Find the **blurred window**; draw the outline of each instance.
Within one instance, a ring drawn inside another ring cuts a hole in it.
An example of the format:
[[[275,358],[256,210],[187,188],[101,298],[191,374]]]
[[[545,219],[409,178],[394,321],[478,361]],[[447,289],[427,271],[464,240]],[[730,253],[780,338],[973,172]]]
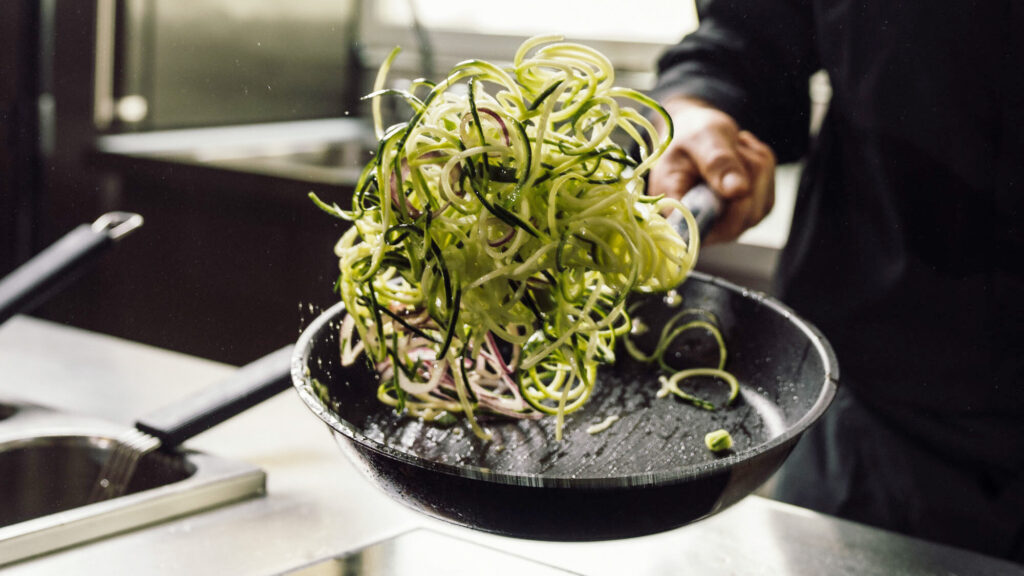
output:
[[[521,36],[540,34],[558,34],[579,39],[591,39],[649,43],[671,43],[679,40],[683,34],[696,27],[696,15],[693,2],[674,0],[634,0],[630,2],[619,0],[517,0],[513,2],[492,2],[476,0],[413,0],[411,4],[423,26],[440,33],[467,30],[483,34],[497,34]],[[378,0],[378,17],[388,24],[408,27],[413,19],[409,0]]]
[[[599,49],[611,59],[624,82],[638,88],[648,88],[653,80],[653,68],[659,52],[696,28],[697,18],[694,0],[517,0],[513,2],[486,0],[362,0],[362,37],[369,54],[368,65],[381,60],[394,45],[401,45],[406,53],[398,65],[407,69],[417,66],[413,57],[420,55],[419,66],[423,65],[422,51],[426,48],[437,70],[444,70],[460,60],[471,57],[499,61],[510,59],[519,43],[529,36],[555,34],[570,40],[580,41]]]

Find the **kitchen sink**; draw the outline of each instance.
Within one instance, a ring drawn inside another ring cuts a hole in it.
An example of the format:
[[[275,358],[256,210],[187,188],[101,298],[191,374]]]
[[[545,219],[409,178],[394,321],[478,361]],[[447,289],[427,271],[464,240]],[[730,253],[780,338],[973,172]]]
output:
[[[262,494],[265,490],[265,473],[253,466],[192,451],[148,454],[141,459],[125,495],[106,501],[89,504],[88,499],[101,468],[116,446],[123,426],[37,406],[0,403],[0,444],[0,566],[52,551]]]
[[[103,463],[116,444],[114,439],[95,436],[43,436],[8,442],[0,446],[0,478],[4,479],[0,489],[0,502],[4,503],[0,511],[0,527],[7,526],[86,505]],[[151,453],[140,460],[125,494],[131,494],[184,480],[195,474],[195,464],[183,456]]]

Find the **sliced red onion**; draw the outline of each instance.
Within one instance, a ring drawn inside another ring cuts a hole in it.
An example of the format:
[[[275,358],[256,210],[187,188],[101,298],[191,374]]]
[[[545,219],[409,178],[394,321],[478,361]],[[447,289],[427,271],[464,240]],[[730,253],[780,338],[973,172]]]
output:
[[[494,241],[489,241],[488,244],[492,247],[497,247],[505,244],[513,238],[515,234],[515,229],[510,226],[505,235],[499,239]]]
[[[477,110],[494,118],[501,128],[506,146],[510,146],[510,135],[506,124],[502,117],[496,112],[488,108],[481,107]]]
[[[483,107],[477,108],[478,112],[486,114],[495,120],[498,124],[502,131],[505,145],[510,147],[510,133],[504,120],[496,111]],[[472,120],[472,115],[468,113],[463,116],[463,117],[460,127],[460,132],[465,132],[467,124]]]

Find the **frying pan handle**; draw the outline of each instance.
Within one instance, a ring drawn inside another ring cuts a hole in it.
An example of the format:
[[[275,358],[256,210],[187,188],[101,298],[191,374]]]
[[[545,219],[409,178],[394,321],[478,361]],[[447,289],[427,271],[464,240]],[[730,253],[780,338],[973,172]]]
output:
[[[160,439],[162,448],[167,449],[173,448],[204,431],[291,387],[290,361],[294,345],[288,345],[240,368],[229,378],[177,403],[163,408],[139,420],[135,428]]]
[[[704,183],[700,183],[692,188],[682,197],[681,201],[692,213],[696,222],[700,238],[704,239],[714,225],[721,213],[723,208],[721,198]],[[678,212],[673,212],[669,217],[670,222],[678,233],[685,238],[688,237],[688,232],[686,222]]]
[[[30,311],[73,280],[76,272],[82,271],[85,265],[95,261],[105,248],[112,246],[115,241],[142,225],[144,219],[138,214],[122,212],[112,212],[103,215],[92,224],[82,224],[0,280],[0,324],[17,314]]]

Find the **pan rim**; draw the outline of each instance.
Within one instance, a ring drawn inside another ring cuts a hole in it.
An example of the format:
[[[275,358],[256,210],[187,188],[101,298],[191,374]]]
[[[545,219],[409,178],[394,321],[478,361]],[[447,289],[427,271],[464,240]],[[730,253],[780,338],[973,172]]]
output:
[[[582,477],[546,476],[542,473],[497,471],[472,465],[443,463],[407,453],[367,437],[353,424],[341,418],[321,401],[313,389],[306,368],[315,336],[344,310],[344,302],[338,302],[317,316],[301,334],[295,346],[291,362],[291,372],[293,384],[304,404],[337,435],[385,457],[413,466],[454,476],[507,485],[546,488],[594,489],[656,487],[680,483],[727,472],[737,465],[778,449],[794,441],[825,412],[837,392],[839,375],[838,361],[834,351],[822,333],[785,304],[761,292],[748,289],[709,274],[693,271],[684,282],[694,280],[715,285],[766,306],[792,323],[805,334],[822,361],[824,368],[823,383],[813,405],[793,424],[782,433],[757,446],[719,458],[707,463],[696,464],[675,469],[615,476],[588,476]]]

